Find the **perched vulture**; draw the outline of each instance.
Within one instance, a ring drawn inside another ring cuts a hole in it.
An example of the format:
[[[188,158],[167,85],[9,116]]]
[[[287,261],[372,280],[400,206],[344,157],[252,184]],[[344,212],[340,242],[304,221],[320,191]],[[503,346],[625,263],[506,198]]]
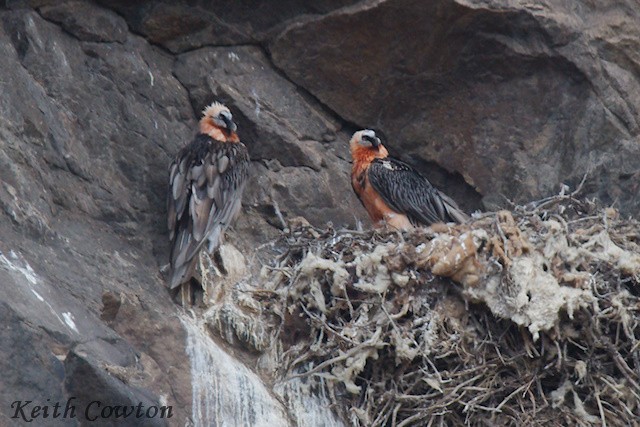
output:
[[[228,108],[217,101],[203,110],[203,116],[199,123],[199,133],[193,141],[180,150],[170,167],[169,184],[167,202],[169,236],[171,244],[170,263],[170,290],[190,280],[194,273],[200,250],[206,242],[210,253],[217,248],[225,231],[240,211],[242,194],[247,180],[250,160],[247,148],[240,141],[236,133],[237,127]]]
[[[439,222],[465,222],[468,217],[453,200],[439,191],[423,176],[410,166],[396,159],[388,157],[388,152],[374,132],[368,129],[356,132],[350,140],[350,147],[352,158],[351,184],[356,194],[376,226],[387,224],[397,229],[404,230],[420,225],[426,226]]]

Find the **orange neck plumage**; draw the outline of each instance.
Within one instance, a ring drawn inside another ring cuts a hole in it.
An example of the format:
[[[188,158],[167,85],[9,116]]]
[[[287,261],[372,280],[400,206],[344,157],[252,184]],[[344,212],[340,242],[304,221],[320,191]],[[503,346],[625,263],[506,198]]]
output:
[[[388,152],[384,146],[380,145],[377,147],[364,147],[356,143],[351,145],[351,153],[353,161],[352,167],[353,171],[360,171],[367,168],[374,159],[379,158],[385,158],[388,156]]]
[[[218,141],[225,142],[232,142],[236,143],[240,141],[236,133],[234,132],[227,133],[217,126],[211,123],[210,118],[204,117],[206,118],[201,119],[199,124],[201,133],[208,135],[212,138]]]

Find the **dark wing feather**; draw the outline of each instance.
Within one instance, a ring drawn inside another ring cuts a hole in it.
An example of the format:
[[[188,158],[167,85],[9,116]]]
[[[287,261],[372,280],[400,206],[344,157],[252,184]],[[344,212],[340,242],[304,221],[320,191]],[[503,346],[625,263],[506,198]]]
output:
[[[239,211],[243,190],[248,176],[249,164],[249,157],[246,147],[240,143],[222,143],[202,134],[180,152],[170,167],[169,188],[167,202],[169,232],[171,243],[171,288],[175,288],[189,279],[193,273],[198,254],[203,245],[208,241],[210,250],[218,246],[220,237]]]
[[[434,188],[428,180],[407,164],[392,158],[384,159],[375,159],[368,169],[369,182],[391,208],[397,212],[405,214],[412,223],[426,225],[438,222],[464,222],[469,217],[461,211],[454,201]]]

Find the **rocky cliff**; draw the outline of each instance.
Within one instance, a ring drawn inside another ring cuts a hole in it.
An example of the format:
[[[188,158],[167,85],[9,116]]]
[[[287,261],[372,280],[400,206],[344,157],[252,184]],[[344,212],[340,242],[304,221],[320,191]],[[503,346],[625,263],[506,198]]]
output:
[[[287,403],[258,379],[242,382],[258,404],[248,413],[231,398],[226,412],[203,413],[197,401],[211,399],[211,385],[199,383],[198,367],[221,364],[225,354],[238,370],[253,360],[240,348],[220,347],[170,299],[161,270],[168,260],[164,199],[169,159],[193,136],[200,109],[215,98],[228,104],[239,124],[239,133],[252,155],[252,177],[243,201],[243,213],[229,239],[248,257],[256,247],[277,237],[289,219],[301,216],[316,226],[370,225],[349,186],[348,138],[356,128],[371,127],[383,134],[392,154],[416,166],[469,211],[528,201],[558,192],[564,183],[574,188],[586,175],[582,194],[616,206],[624,216],[637,215],[640,203],[640,8],[632,2],[551,0],[546,2],[438,0],[429,4],[414,0],[363,1],[205,2],[7,0],[0,8],[0,305],[3,326],[0,332],[0,424],[17,424],[14,401],[33,401],[27,409],[75,398],[78,409],[94,400],[122,405],[173,406],[173,418],[153,421],[181,425],[219,420],[276,420],[293,425],[334,425],[331,415],[300,418],[293,407],[325,408],[321,400]],[[38,419],[40,425],[74,425],[86,415],[78,412],[76,419]]]

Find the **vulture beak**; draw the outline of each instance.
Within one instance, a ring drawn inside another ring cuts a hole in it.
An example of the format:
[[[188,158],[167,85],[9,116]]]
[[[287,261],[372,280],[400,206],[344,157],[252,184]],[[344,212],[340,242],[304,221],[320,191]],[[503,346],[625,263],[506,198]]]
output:
[[[226,115],[223,115],[223,120],[225,123],[226,127],[230,132],[234,132],[237,130],[237,126],[233,121],[231,118]]]

